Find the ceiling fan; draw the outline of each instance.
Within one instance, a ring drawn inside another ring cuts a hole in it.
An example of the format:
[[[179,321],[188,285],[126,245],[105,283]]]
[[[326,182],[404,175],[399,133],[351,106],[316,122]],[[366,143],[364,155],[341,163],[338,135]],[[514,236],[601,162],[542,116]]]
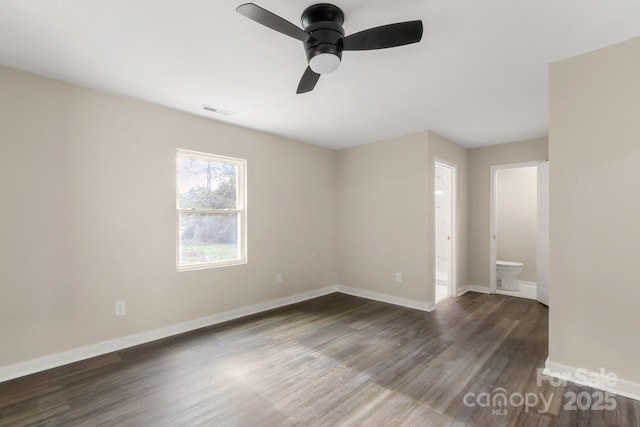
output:
[[[267,27],[303,42],[307,57],[308,65],[298,85],[297,94],[305,93],[313,90],[321,75],[335,71],[339,66],[343,51],[372,50],[400,46],[419,42],[422,37],[423,25],[421,20],[396,23],[372,28],[355,33],[345,37],[342,25],[344,21],[344,14],[341,9],[334,5],[326,3],[315,4],[304,10],[301,17],[302,29],[277,15],[252,3],[246,3],[237,7],[237,12]]]

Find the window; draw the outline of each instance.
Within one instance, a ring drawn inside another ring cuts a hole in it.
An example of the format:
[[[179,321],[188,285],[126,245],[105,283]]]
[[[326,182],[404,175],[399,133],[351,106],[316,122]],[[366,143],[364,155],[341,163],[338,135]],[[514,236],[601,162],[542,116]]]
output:
[[[246,181],[245,176],[246,164],[245,160],[182,150],[177,150],[177,262],[178,270],[188,270],[242,264],[246,263]]]

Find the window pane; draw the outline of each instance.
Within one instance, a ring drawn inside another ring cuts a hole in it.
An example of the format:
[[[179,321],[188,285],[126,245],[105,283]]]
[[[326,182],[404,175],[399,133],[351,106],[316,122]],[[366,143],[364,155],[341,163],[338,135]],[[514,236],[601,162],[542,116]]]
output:
[[[240,259],[238,240],[238,227],[239,221],[238,214],[224,214],[180,213],[180,242],[179,253],[181,266],[218,261]]]
[[[236,187],[238,168],[233,164],[179,156],[178,161],[178,176],[179,208],[186,209],[237,209],[237,194]]]

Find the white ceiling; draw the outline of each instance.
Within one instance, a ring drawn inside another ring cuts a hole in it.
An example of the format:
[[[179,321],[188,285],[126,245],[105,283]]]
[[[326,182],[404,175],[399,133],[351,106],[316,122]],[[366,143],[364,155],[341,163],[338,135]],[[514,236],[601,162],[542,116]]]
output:
[[[334,0],[346,15],[344,28],[347,35],[375,26],[422,18],[425,32],[419,44],[369,52],[344,52],[342,66],[334,73],[323,76],[313,92],[299,96],[294,93],[307,61],[301,43],[260,25],[235,12],[241,0],[0,0],[0,64],[85,86],[134,98],[327,147],[343,148],[428,129],[470,148],[542,136],[547,133],[547,68],[551,62],[640,36],[640,0]],[[254,0],[259,5],[298,25],[302,11],[316,0]],[[236,112],[233,116],[225,117],[200,110],[203,103]]]

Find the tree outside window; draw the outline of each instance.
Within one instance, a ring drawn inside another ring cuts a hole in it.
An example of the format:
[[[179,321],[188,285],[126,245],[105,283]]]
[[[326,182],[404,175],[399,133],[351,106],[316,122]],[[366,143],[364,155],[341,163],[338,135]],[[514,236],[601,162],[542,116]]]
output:
[[[246,254],[244,230],[246,221],[244,185],[245,184],[245,160],[179,150],[177,157],[177,167],[178,251],[178,270],[203,268],[246,263]]]

